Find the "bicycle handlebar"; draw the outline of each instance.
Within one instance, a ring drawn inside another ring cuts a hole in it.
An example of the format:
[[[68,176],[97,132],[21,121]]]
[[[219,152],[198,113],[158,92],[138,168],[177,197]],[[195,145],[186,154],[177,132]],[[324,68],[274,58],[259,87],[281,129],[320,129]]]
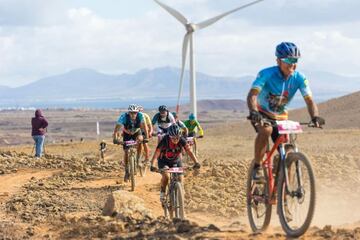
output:
[[[185,169],[186,171],[187,167],[180,167],[164,168],[159,169],[155,167],[154,166],[155,170],[152,172],[162,173],[166,172],[179,173],[183,173],[184,171]],[[179,170],[181,171],[176,171]]]
[[[142,141],[118,141],[114,140],[113,143],[118,145],[129,146],[134,146],[140,144],[146,143],[149,142],[145,139]]]
[[[261,124],[259,125],[264,126],[268,126],[277,127],[278,125],[276,121],[278,120],[273,120],[265,118],[263,118],[259,123],[255,123],[255,125]],[[321,124],[319,127],[315,127],[317,126],[311,121],[309,122],[299,122],[300,125],[305,125],[312,128],[318,128],[323,129]],[[247,116],[247,119],[251,121],[251,120],[250,116]]]

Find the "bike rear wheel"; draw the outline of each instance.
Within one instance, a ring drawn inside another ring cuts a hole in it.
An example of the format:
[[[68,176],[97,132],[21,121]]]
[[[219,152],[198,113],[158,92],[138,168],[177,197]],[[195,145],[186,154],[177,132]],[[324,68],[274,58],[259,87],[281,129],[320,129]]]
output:
[[[250,226],[253,232],[261,232],[266,230],[270,223],[272,210],[272,206],[269,202],[268,185],[267,174],[264,168],[264,177],[265,177],[264,181],[260,183],[253,180],[253,175],[254,161],[253,161],[248,171],[247,190],[247,210]]]
[[[298,152],[294,153],[289,153],[286,159],[289,183],[287,187],[289,191],[287,191],[286,185],[285,172],[283,168],[279,177],[278,188],[278,212],[281,225],[286,234],[291,237],[298,237],[304,234],[310,225],[314,214],[316,197],[315,184],[315,179],[311,164],[307,157],[301,153]]]
[[[175,195],[174,198],[175,201],[174,202],[173,208],[175,209],[175,216],[176,218],[185,219],[184,204],[184,193],[182,185],[180,182],[176,182],[174,186],[173,193]]]

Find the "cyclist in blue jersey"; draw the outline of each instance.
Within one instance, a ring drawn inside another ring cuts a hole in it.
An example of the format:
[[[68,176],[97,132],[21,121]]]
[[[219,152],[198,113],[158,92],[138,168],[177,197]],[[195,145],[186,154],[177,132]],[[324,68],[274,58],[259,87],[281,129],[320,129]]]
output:
[[[257,132],[257,136],[255,142],[255,154],[254,179],[258,179],[262,178],[261,162],[264,156],[270,135],[274,142],[279,135],[277,129],[270,126],[264,126],[260,123],[263,118],[274,120],[285,120],[289,117],[286,108],[288,104],[299,89],[307,106],[308,111],[312,121],[317,128],[325,123],[324,119],[320,118],[317,106],[313,100],[312,95],[307,78],[301,73],[296,70],[298,61],[301,55],[299,49],[294,43],[288,42],[281,42],[276,48],[277,66],[270,67],[262,70],[259,72],[248,94],[247,101],[250,113],[249,117]]]
[[[119,130],[121,130],[124,142],[132,140],[140,142],[147,142],[148,136],[148,131],[147,126],[144,121],[144,116],[139,110],[138,106],[135,104],[131,104],[128,108],[128,112],[121,114],[118,120],[114,129],[113,135],[114,143],[119,143]],[[128,147],[124,145],[123,147],[124,151],[124,160],[125,166],[127,166],[128,160]],[[137,151],[137,159],[139,159],[141,152],[141,146],[139,143]],[[125,172],[124,181],[128,181],[129,177],[129,173],[126,168]],[[143,138],[142,132],[144,132],[144,136]]]

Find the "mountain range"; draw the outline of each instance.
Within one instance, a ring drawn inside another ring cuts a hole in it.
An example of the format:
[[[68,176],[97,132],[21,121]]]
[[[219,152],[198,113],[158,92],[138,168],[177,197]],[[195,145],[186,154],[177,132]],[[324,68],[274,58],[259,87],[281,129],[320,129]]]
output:
[[[101,101],[117,101],[117,102],[142,99],[176,99],[179,85],[178,81],[180,73],[180,69],[171,67],[162,67],[153,69],[144,69],[132,74],[113,75],[101,73],[91,69],[76,69],[63,74],[44,78],[26,85],[14,88],[4,86],[0,86],[0,107],[19,106],[35,106],[39,104],[51,106],[53,102],[62,103]],[[245,100],[248,91],[255,77],[250,75],[239,77],[224,77],[212,76],[198,72],[197,75],[197,91],[198,99],[240,99]],[[360,77],[347,77],[325,72],[305,72],[309,79],[313,91],[318,101],[323,101],[351,93],[360,89]],[[183,98],[188,99],[189,91],[189,83],[188,74],[185,74],[183,93]]]

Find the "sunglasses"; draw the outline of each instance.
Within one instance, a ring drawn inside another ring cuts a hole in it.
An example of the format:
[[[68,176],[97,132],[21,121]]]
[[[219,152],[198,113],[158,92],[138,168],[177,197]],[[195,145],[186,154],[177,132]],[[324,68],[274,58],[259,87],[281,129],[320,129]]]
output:
[[[285,63],[288,64],[295,64],[299,61],[298,60],[297,58],[281,58],[280,60]]]

